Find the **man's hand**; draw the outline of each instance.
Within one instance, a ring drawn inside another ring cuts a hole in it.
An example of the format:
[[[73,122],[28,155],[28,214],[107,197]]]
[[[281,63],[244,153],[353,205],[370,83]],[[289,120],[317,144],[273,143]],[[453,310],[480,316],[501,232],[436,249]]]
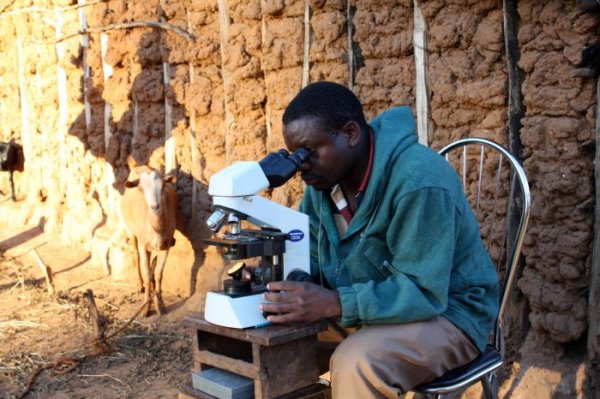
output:
[[[307,282],[285,281],[270,282],[266,287],[271,291],[280,291],[278,292],[266,292],[264,295],[265,299],[272,303],[263,303],[259,306],[262,312],[274,313],[266,318],[273,323],[300,322],[311,322],[329,318],[333,318],[341,316],[341,307],[337,291],[330,290],[313,283]]]

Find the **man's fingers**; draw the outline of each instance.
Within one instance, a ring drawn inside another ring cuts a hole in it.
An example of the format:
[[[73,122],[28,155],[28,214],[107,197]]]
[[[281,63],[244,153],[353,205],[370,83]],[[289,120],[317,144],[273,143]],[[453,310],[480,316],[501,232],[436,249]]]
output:
[[[260,304],[260,311],[268,313],[288,313],[293,311],[295,307],[293,303],[273,302],[266,302]]]
[[[274,323],[283,323],[299,321],[302,319],[302,313],[297,311],[296,306],[292,303],[263,303],[260,305],[260,309],[263,313],[267,313],[266,319]]]
[[[290,299],[289,298],[289,294],[288,296],[285,291],[281,291],[277,292],[266,292],[262,295],[267,301],[276,302],[285,302]]]
[[[289,313],[285,313],[283,314],[279,314],[271,315],[267,316],[267,320],[273,323],[287,323],[292,322],[299,321],[299,318],[293,316],[293,314]]]
[[[293,291],[299,288],[299,286],[303,283],[292,281],[272,281],[274,282],[269,282],[267,285],[267,289],[270,291]]]

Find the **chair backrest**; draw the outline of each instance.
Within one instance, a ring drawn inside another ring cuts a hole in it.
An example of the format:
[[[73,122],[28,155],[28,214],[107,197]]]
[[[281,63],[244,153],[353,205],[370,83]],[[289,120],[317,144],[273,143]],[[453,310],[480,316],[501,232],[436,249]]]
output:
[[[519,264],[522,246],[529,218],[531,198],[527,179],[521,164],[507,149],[492,141],[480,138],[465,138],[452,143],[438,151],[457,171],[480,227],[482,238],[497,268],[501,282],[499,314],[493,334],[493,342],[496,350],[503,353],[502,330],[507,302],[512,289]]]

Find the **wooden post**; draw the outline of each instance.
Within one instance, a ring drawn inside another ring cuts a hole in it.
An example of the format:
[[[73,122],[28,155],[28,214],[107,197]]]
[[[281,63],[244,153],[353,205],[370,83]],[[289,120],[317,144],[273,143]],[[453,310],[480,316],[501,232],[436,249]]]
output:
[[[67,81],[67,72],[61,64],[65,55],[66,51],[64,43],[56,43],[57,70],[58,114],[58,126],[57,130],[59,143],[59,168],[62,172],[67,170],[67,155],[66,144],[68,133],[68,104]],[[62,36],[62,25],[63,27],[62,12],[55,6],[56,30],[56,40]],[[67,173],[60,172],[60,193],[66,193]]]
[[[413,42],[415,63],[416,79],[415,91],[416,103],[417,128],[419,143],[428,146],[430,137],[430,128],[428,106],[429,97],[426,82],[427,63],[426,42],[426,23],[418,0],[414,0],[414,23]]]
[[[86,134],[88,134],[90,129],[92,113],[91,112],[91,104],[89,100],[89,94],[91,83],[91,69],[87,60],[89,50],[90,40],[89,34],[85,33],[81,35],[82,56],[83,58],[82,62],[84,75],[83,76],[83,88],[84,92],[83,96],[84,102],[84,113],[86,125]],[[81,30],[84,31],[88,28],[87,18],[84,11],[86,0],[78,0],[79,9],[80,25]]]
[[[26,163],[31,161],[31,156],[32,152],[30,136],[30,108],[26,88],[24,67],[25,69],[25,54],[23,48],[23,42],[18,29],[17,31],[17,54],[18,76],[18,80],[21,111],[21,130],[22,128],[21,136],[23,144],[23,151],[24,159]],[[33,193],[34,189],[29,192]]]
[[[230,163],[231,154],[230,135],[229,133],[234,122],[234,119],[227,100],[229,91],[231,90],[230,75],[225,64],[227,50],[229,49],[228,41],[229,39],[230,14],[227,0],[217,0],[217,4],[219,13],[220,39],[220,47],[222,67],[221,71],[223,80],[223,87],[224,93],[223,98],[225,114],[225,144],[226,164]]]
[[[87,289],[83,295],[87,303],[90,319],[93,325],[95,338],[97,342],[103,341],[105,337],[105,327],[101,316],[95,303],[94,295],[92,289]]]
[[[163,60],[163,78],[164,94],[165,116],[164,124],[165,144],[165,169],[164,173],[167,174],[176,170],[177,169],[176,152],[176,147],[175,138],[172,134],[173,125],[172,118],[172,105],[167,94],[167,88],[169,87],[171,78],[171,66],[167,60]],[[167,23],[164,19],[160,22]]]
[[[355,72],[356,74],[355,65],[354,43],[353,41],[354,27],[353,25],[354,9],[353,5],[348,2],[346,6],[347,28],[348,50],[348,65],[349,69],[348,84],[348,88],[352,91],[355,78]]]
[[[517,37],[519,20],[517,6],[517,0],[503,0],[503,15],[505,50],[507,62],[508,80],[508,144],[509,150],[517,159],[521,159],[521,143],[520,138],[521,120],[524,115],[523,101],[521,92],[522,82],[522,73],[518,66],[520,54]],[[505,329],[504,334],[507,341],[506,348],[519,348],[524,341],[528,330],[527,302],[523,294],[516,287],[510,297],[505,316]],[[515,182],[511,180],[511,201],[509,205],[507,225],[507,242],[512,243],[518,228],[522,205],[515,195]],[[518,356],[517,352],[508,354],[509,359]],[[524,263],[524,257],[520,258],[520,268]],[[509,253],[513,250],[511,246],[506,248]],[[517,271],[517,280],[521,274]]]
[[[190,114],[189,121],[190,119],[189,136],[190,140],[191,160],[192,164],[190,169],[190,173],[192,178],[192,192],[191,215],[191,220],[195,221],[198,207],[197,200],[199,191],[198,182],[201,176],[200,167],[200,157],[198,151],[196,136],[197,130],[196,112],[194,109]],[[193,64],[189,61],[188,65],[189,83],[191,87],[196,83],[195,78],[195,72]],[[187,27],[189,32],[193,32],[193,29],[189,15],[189,10],[186,9],[186,13]]]
[[[111,213],[114,212],[117,206],[117,198],[116,191],[114,187],[115,175],[112,165],[107,161],[104,165],[104,172],[105,178],[104,180],[106,187],[108,207],[107,211]],[[106,57],[108,50],[109,40],[109,36],[106,32],[101,32],[100,37],[101,55],[104,87],[107,87],[108,82],[113,74],[113,70],[112,66],[106,62]],[[109,102],[105,101],[104,106],[104,113],[103,117],[104,127],[104,143],[105,153],[107,153],[111,137],[112,137],[111,124],[110,124],[112,117],[112,106]]]
[[[302,88],[306,87],[310,82],[310,53],[311,33],[310,23],[311,13],[310,0],[305,0],[304,9],[304,53],[303,57],[302,80]]]
[[[595,209],[594,236],[592,269],[590,273],[590,278],[589,283],[590,291],[588,301],[588,331],[587,344],[589,361],[588,374],[592,381],[591,387],[595,381],[597,388],[600,381],[600,372],[597,367],[592,366],[600,364],[600,194],[600,92],[600,77],[597,81],[596,102],[596,110],[595,133],[596,147],[594,163],[595,165],[595,190],[596,188]]]
[[[34,256],[38,265],[44,274],[45,279],[46,281],[48,292],[50,295],[54,295],[55,290],[53,282],[53,274],[51,268],[45,264],[38,253],[34,247],[33,252]]]

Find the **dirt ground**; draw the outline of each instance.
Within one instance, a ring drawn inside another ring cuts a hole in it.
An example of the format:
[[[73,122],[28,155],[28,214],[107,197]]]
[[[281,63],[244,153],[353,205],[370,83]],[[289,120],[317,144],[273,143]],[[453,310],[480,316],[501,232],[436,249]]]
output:
[[[59,239],[43,232],[38,226],[13,228],[0,225],[0,398],[42,398],[47,399],[80,398],[177,398],[180,384],[189,380],[192,363],[192,333],[183,318],[199,307],[200,300],[195,295],[188,299],[164,293],[167,314],[161,316],[153,315],[147,318],[136,315],[143,305],[142,295],[137,293],[135,282],[117,281],[91,265],[89,253],[80,248],[60,246]],[[596,398],[583,393],[585,345],[573,345],[557,359],[555,349],[550,344],[529,339],[522,347],[522,361],[508,366],[501,374],[500,398],[528,399]],[[96,335],[84,295],[87,290],[92,290],[98,310],[105,324],[109,346],[100,351],[93,344]],[[50,294],[36,255],[53,270],[55,293]],[[463,399],[478,399],[480,392],[478,386],[462,394]]]
[[[191,368],[191,336],[182,318],[188,313],[185,299],[167,294],[163,295],[168,312],[163,316],[135,317],[131,323],[125,325],[140,310],[143,300],[134,283],[116,281],[89,265],[89,253],[73,247],[61,247],[56,238],[45,235],[38,227],[21,230],[0,228],[0,398],[19,398],[27,391],[30,379],[38,371],[37,377],[31,386],[27,398],[111,398],[177,398],[178,387],[189,375]],[[83,294],[92,289],[97,307],[104,322],[110,346],[99,352],[94,346],[95,331]],[[54,272],[55,295],[49,294],[43,272],[36,259],[35,252]]]

